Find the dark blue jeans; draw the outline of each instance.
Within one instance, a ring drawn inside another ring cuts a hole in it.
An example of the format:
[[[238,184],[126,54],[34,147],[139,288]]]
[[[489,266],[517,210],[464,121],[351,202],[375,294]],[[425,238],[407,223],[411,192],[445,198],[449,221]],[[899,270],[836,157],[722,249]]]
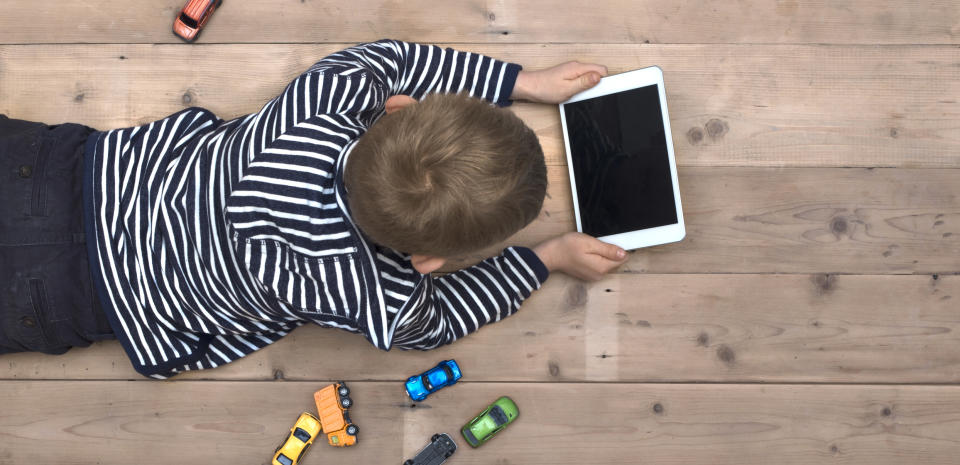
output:
[[[75,346],[88,346],[92,341],[113,338],[108,322],[92,290],[82,219],[83,146],[92,129],[74,123],[54,126],[12,119],[0,115],[0,353],[31,351],[60,354]]]

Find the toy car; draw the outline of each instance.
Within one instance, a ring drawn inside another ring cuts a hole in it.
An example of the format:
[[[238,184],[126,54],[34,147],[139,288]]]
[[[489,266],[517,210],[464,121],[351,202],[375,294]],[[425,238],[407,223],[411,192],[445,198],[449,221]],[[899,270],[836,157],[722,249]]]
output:
[[[348,410],[352,405],[352,401],[349,395],[350,391],[344,382],[329,385],[315,392],[314,397],[323,431],[327,434],[329,444],[336,447],[353,446],[357,441],[358,427],[351,422]]]
[[[188,43],[196,40],[201,30],[206,24],[216,9],[221,6],[223,0],[188,0],[175,20],[173,26],[173,33]]]
[[[477,447],[490,439],[512,422],[518,417],[519,413],[517,406],[509,397],[504,396],[499,398],[471,421],[462,428],[461,432],[466,441],[473,447]]]
[[[461,372],[457,363],[453,360],[446,360],[422,374],[408,378],[405,385],[408,396],[415,401],[421,401],[427,398],[428,395],[444,387],[455,384],[461,377]]]
[[[304,412],[299,417],[286,440],[278,446],[271,462],[272,465],[297,465],[309,447],[317,436],[321,431],[321,425],[319,420],[310,413]]]
[[[455,452],[457,448],[456,444],[449,435],[443,433],[433,435],[430,443],[423,449],[412,459],[406,460],[402,465],[439,465],[443,463]]]

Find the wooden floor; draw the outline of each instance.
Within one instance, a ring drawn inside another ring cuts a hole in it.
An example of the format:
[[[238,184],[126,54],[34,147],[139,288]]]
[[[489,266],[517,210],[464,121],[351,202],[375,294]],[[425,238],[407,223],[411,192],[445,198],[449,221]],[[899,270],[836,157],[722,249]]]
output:
[[[274,346],[226,367],[161,382],[139,378],[116,343],[104,343],[56,357],[23,354],[0,357],[0,464],[265,463],[299,412],[312,409],[311,393],[330,380],[347,379],[353,386],[361,443],[348,451],[317,445],[303,463],[395,464],[415,454],[435,431],[454,434],[474,413],[501,394],[514,397],[522,413],[517,425],[477,451],[462,446],[453,464],[957,464],[960,451],[960,6],[955,0],[688,0],[545,1],[227,0],[196,45],[179,44],[169,31],[181,0],[114,2],[106,1],[4,0],[0,22],[0,114],[52,123],[74,121],[105,129],[148,122],[188,106],[202,106],[227,119],[256,110],[310,64],[347,44],[386,37],[444,44],[521,63],[532,70],[570,59],[605,63],[613,73],[658,64],[664,71],[688,234],[683,243],[637,251],[619,273],[589,286],[557,274],[516,315],[440,351],[380,353],[359,336],[313,327],[301,329]],[[550,164],[551,184],[544,214],[510,242],[527,246],[574,227],[557,107],[521,104],[512,107],[539,134]],[[464,382],[415,406],[403,395],[402,380],[446,358],[457,358],[465,372]]]

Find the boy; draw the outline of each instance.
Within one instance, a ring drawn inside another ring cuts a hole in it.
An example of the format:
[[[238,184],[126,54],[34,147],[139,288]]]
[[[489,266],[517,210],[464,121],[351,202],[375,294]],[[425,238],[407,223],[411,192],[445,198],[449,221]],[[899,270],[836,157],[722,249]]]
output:
[[[0,353],[28,350],[55,353],[116,336],[139,374],[162,379],[183,371],[216,367],[263,348],[307,321],[360,333],[378,348],[430,349],[445,344],[511,314],[555,270],[594,280],[626,261],[625,251],[580,234],[566,234],[529,249],[515,246],[475,266],[441,277],[430,276],[450,257],[501,242],[537,217],[545,194],[546,169],[537,137],[515,116],[480,99],[504,106],[512,99],[557,103],[595,84],[606,71],[602,66],[570,63],[533,73],[477,54],[386,40],[350,48],[320,60],[256,113],[225,122],[204,109],[190,108],[144,126],[101,132],[71,124],[50,127],[0,117],[0,163],[5,177],[0,196],[13,200],[0,208],[0,280],[6,284],[0,324]]]

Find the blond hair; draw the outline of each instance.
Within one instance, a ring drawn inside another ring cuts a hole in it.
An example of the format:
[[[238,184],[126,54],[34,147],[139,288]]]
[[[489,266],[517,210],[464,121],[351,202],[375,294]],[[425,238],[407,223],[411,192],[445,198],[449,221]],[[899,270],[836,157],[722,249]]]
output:
[[[405,253],[449,257],[477,250],[504,240],[534,220],[541,209],[547,186],[546,168],[542,149],[534,132],[509,110],[495,107],[485,101],[460,94],[431,94],[418,103],[384,116],[369,128],[350,153],[345,174],[349,205],[354,220],[361,230],[377,243]]]

